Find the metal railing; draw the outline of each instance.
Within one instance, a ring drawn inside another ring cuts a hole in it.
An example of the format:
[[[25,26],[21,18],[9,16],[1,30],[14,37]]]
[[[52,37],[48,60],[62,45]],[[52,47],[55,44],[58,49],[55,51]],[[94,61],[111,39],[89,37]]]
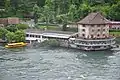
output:
[[[113,41],[109,43],[75,43],[73,44],[84,46],[104,46],[111,45],[115,44],[115,41]]]

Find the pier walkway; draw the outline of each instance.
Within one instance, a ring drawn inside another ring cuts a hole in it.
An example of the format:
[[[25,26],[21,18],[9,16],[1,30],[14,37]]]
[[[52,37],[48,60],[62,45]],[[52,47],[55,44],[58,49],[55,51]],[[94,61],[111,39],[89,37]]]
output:
[[[29,41],[34,41],[38,40],[38,43],[40,40],[40,42],[45,40],[43,39],[58,39],[67,40],[71,37],[70,36],[74,34],[73,32],[61,31],[49,31],[45,30],[47,31],[43,31],[36,29],[27,29],[26,32],[26,40]]]

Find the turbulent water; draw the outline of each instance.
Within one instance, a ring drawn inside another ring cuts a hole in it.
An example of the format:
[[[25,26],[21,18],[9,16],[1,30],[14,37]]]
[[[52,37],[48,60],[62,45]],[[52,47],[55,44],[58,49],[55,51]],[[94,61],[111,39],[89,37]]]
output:
[[[118,51],[95,51],[97,52],[91,51],[83,51],[74,49],[62,48],[41,48],[43,47],[35,48],[29,48],[11,49],[6,49],[2,47],[0,47],[0,80],[120,80],[120,52]]]

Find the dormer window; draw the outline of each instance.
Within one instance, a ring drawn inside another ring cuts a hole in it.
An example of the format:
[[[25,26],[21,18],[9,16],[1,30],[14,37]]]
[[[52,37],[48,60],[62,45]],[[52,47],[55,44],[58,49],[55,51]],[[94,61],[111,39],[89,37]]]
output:
[[[83,27],[85,27],[85,24],[83,24]]]

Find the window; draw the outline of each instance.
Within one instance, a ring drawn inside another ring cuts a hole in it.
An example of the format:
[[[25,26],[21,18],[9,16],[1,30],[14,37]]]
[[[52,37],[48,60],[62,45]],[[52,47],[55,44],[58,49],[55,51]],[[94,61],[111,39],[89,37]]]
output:
[[[91,38],[93,38],[94,37],[92,33]]]
[[[86,34],[82,34],[83,38],[85,35]]]
[[[29,37],[29,34],[26,34],[26,37]]]
[[[32,37],[32,35],[29,36]]]
[[[100,31],[100,29],[97,30]]]
[[[83,27],[85,27],[85,24],[83,24]]]
[[[85,29],[82,29],[83,32],[85,32]]]
[[[102,35],[105,36],[105,34]]]
[[[105,31],[105,29],[102,30]]]
[[[98,37],[101,35],[97,34]]]
[[[92,32],[94,32],[94,29],[92,29]]]

